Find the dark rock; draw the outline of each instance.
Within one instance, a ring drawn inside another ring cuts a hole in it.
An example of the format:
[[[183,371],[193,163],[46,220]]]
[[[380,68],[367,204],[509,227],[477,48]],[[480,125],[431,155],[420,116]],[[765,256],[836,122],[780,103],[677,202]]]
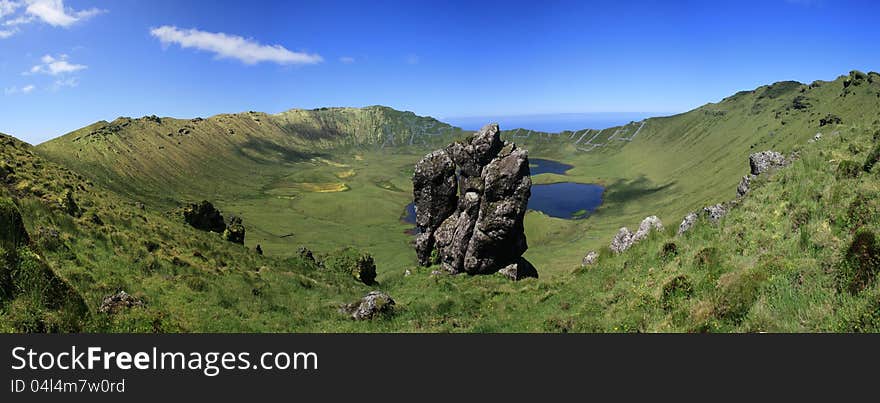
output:
[[[376,266],[373,257],[368,254],[362,254],[357,260],[354,268],[352,274],[356,279],[368,285],[374,284],[377,273],[376,272]]]
[[[353,303],[344,305],[340,308],[340,312],[350,315],[354,320],[369,320],[377,318],[381,316],[386,316],[393,313],[395,302],[391,296],[381,291],[372,291],[358,301]]]
[[[484,127],[466,142],[455,142],[443,150],[432,152],[417,164],[413,180],[417,222],[421,231],[415,242],[420,264],[425,266],[438,263],[433,257],[435,251],[444,271],[451,273],[490,274],[517,263],[527,248],[523,225],[523,220],[530,195],[531,183],[527,151],[501,140],[498,124],[491,124]]]
[[[116,294],[111,295],[104,298],[98,310],[101,313],[115,314],[125,309],[129,309],[135,307],[141,307],[145,306],[144,301],[132,296],[124,291],[121,291]]]
[[[517,261],[499,270],[497,273],[502,275],[514,281],[518,281],[527,278],[538,278],[538,272],[532,264],[525,259],[520,257]]]
[[[223,238],[230,242],[241,244],[243,245],[245,240],[245,229],[243,225],[240,217],[233,216],[223,232]]]
[[[263,255],[263,251],[261,245],[259,244],[257,244],[255,248],[255,252],[260,255]]]
[[[313,252],[309,249],[303,246],[301,246],[298,250],[298,254],[301,259],[315,263],[316,261]]]
[[[224,220],[220,212],[208,201],[203,201],[197,204],[191,204],[184,208],[183,212],[184,220],[189,224],[195,228],[205,231],[217,232],[222,234],[226,228]]]
[[[752,175],[759,175],[767,171],[772,168],[779,167],[786,165],[786,158],[781,154],[774,151],[763,151],[757,153],[751,154],[749,158],[750,166]]]
[[[27,244],[31,241],[24,225],[22,217],[18,208],[10,198],[0,198],[0,246],[8,250],[15,250],[18,246]]]
[[[838,116],[831,114],[829,114],[824,117],[820,119],[820,127],[825,126],[831,124],[840,124],[842,123],[842,119]]]

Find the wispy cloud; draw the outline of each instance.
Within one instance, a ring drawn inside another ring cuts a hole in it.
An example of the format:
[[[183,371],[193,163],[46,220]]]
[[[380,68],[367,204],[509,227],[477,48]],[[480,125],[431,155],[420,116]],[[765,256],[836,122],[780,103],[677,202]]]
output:
[[[25,94],[29,94],[36,89],[35,85],[30,84],[20,88],[14,86],[4,89],[4,95]]]
[[[56,91],[66,87],[71,88],[79,86],[79,79],[76,77],[69,77],[71,78],[60,79],[53,82],[52,90]]]
[[[107,11],[95,8],[80,10],[76,10],[64,6],[63,0],[26,0],[27,4],[26,10],[27,14],[35,17],[50,25],[60,27],[68,27],[76,23],[106,12]]]
[[[68,62],[68,55],[62,54],[57,57],[46,55],[41,58],[42,63],[34,66],[27,72],[23,74],[34,74],[41,73],[56,76],[74,72],[86,69],[88,66],[79,64],[75,64]]]
[[[0,30],[0,39],[5,39],[10,37],[17,33],[19,31],[16,29],[13,29],[9,30]]]
[[[263,62],[271,62],[283,65],[304,64],[314,64],[322,62],[323,58],[319,55],[300,52],[293,52],[279,45],[264,45],[254,40],[235,35],[207,32],[194,29],[181,29],[175,26],[164,26],[150,30],[151,35],[159,39],[162,45],[177,44],[183,48],[191,48],[211,52],[219,58],[229,58],[236,59],[246,64],[251,65]]]
[[[342,63],[347,64],[351,64],[355,62],[356,61],[355,58],[346,56],[342,57],[340,57],[339,61]]]

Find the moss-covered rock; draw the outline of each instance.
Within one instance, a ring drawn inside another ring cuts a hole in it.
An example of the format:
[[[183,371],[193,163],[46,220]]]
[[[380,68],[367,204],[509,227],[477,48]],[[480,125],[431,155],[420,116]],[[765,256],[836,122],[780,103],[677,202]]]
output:
[[[222,234],[226,229],[226,225],[220,211],[215,208],[211,202],[205,200],[198,203],[194,203],[187,206],[183,209],[183,215],[184,219],[188,224],[197,229],[214,232]]]
[[[375,283],[376,273],[376,266],[373,258],[370,254],[362,252],[352,248],[347,248],[332,254],[325,262],[325,266],[334,271],[342,273],[347,273],[359,281],[369,285]]]
[[[240,217],[232,216],[229,224],[223,232],[223,238],[230,242],[241,244],[243,245],[245,240],[245,229],[243,225]]]

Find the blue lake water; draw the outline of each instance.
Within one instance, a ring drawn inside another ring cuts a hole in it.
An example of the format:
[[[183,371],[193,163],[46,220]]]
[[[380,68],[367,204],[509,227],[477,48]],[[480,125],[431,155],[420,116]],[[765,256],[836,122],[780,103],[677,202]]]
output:
[[[556,161],[536,158],[529,158],[531,176],[545,173],[550,173],[563,175],[574,166]]]
[[[602,203],[603,199],[604,187],[600,185],[568,182],[532,185],[531,194],[528,205],[529,209],[539,211],[553,217],[568,219],[579,219],[589,217]],[[555,161],[542,159],[530,159],[530,168],[532,176],[544,173],[553,173],[562,175],[573,166]],[[414,203],[409,203],[406,208],[401,220],[407,223],[415,225],[416,217]]]

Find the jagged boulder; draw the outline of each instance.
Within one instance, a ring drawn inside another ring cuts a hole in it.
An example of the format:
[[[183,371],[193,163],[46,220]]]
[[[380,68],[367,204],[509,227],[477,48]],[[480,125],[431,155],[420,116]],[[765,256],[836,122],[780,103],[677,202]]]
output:
[[[782,154],[774,151],[761,151],[763,152],[754,153],[749,156],[750,167],[752,175],[759,175],[775,167],[780,167],[786,165],[786,159]]]
[[[699,217],[696,212],[691,212],[685,216],[680,224],[677,234],[681,235],[691,229],[696,223]]]
[[[222,234],[226,230],[226,225],[220,211],[215,208],[211,202],[205,200],[199,203],[194,203],[189,205],[184,208],[183,213],[184,220],[190,225],[198,229],[205,231],[217,232]]]
[[[8,250],[14,250],[20,245],[26,244],[30,242],[29,236],[27,232],[21,215],[15,203],[9,198],[0,198],[0,246]]]
[[[584,257],[582,260],[582,266],[588,266],[596,264],[598,261],[599,255],[597,252],[593,251],[589,251]]]
[[[143,301],[123,291],[119,291],[118,293],[105,297],[102,302],[98,310],[101,313],[115,314],[125,309],[129,309],[135,307],[142,307],[145,305]]]
[[[230,223],[223,232],[223,238],[230,242],[241,244],[243,245],[245,240],[245,234],[246,232],[240,217],[234,216],[230,218]]]
[[[380,291],[372,291],[358,301],[353,303],[344,305],[340,308],[340,312],[350,315],[354,320],[368,320],[392,314],[395,304],[394,299],[389,295]]]
[[[518,281],[527,278],[538,278],[538,272],[532,264],[523,258],[519,258],[516,262],[509,265],[499,270],[498,273],[514,281]]]
[[[456,142],[441,150],[430,153],[418,163],[413,177],[417,224],[421,232],[415,243],[420,265],[426,266],[437,263],[435,255],[444,270],[449,273],[490,274],[514,265],[518,272],[529,273],[533,267],[522,262],[521,256],[527,249],[523,221],[531,191],[531,181],[527,151],[501,140],[498,124],[491,124],[484,127],[467,141]]]

